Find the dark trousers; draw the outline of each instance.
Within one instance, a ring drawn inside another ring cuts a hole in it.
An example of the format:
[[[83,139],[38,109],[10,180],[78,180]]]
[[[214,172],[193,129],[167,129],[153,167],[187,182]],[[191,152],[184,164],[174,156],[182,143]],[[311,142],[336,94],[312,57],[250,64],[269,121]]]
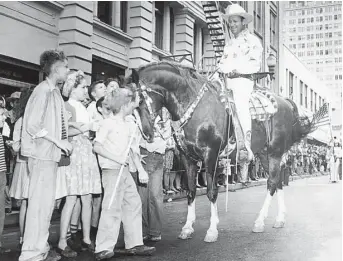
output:
[[[138,177],[135,179],[138,185],[137,189],[142,201],[142,212],[143,232],[143,236],[159,236],[161,235],[163,215],[163,188],[162,184],[163,178],[163,154],[151,153],[146,150],[142,149],[141,152],[142,155],[148,155],[143,160],[147,163],[143,167],[147,172],[149,176],[149,181],[147,185],[143,185],[139,184]]]

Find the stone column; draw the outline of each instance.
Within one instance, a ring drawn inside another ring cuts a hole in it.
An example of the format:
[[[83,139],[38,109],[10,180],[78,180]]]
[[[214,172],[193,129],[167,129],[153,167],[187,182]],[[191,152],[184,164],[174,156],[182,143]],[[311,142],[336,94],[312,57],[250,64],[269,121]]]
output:
[[[169,52],[170,52],[170,9],[169,2],[164,2],[164,7],[163,26],[163,50]]]
[[[194,56],[194,60],[196,67],[200,61],[202,57],[202,29],[199,24],[198,26],[197,24],[196,31],[196,43],[194,43],[196,46],[196,48]]]
[[[193,41],[194,25],[195,19],[191,16],[188,10],[188,8],[183,8],[175,14],[175,44],[174,48],[175,50],[175,55],[188,54],[189,54],[193,53],[193,49],[194,39]],[[185,64],[193,65],[192,64],[190,57],[187,57],[184,61]]]
[[[59,34],[58,45],[65,53],[68,58],[69,66],[70,69],[83,71],[86,75],[88,83],[90,84],[92,68],[92,53],[91,49],[92,43],[93,26],[94,6],[95,6],[93,2],[78,2],[67,2],[63,5],[65,6],[61,13],[58,26],[59,26]]]
[[[112,1],[111,4],[111,25],[115,27],[120,28],[120,20],[121,8],[120,1]]]
[[[98,1],[93,1],[93,16],[96,17],[98,16]]]
[[[137,1],[133,2],[128,2],[128,34],[133,37],[133,41],[130,46],[129,55],[129,68],[137,68],[140,66],[150,62],[152,59],[152,46],[154,42],[153,39],[153,20],[154,8],[153,2],[143,1],[140,2]]]

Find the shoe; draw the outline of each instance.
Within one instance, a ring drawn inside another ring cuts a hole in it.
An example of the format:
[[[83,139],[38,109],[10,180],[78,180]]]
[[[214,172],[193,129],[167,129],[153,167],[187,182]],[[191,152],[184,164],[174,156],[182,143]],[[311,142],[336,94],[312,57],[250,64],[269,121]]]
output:
[[[6,249],[2,247],[0,247],[0,254],[8,253],[12,251],[10,249]]]
[[[156,250],[155,247],[150,247],[143,245],[139,246],[137,246],[130,249],[114,249],[114,253],[118,255],[139,256],[149,256],[153,254]]]
[[[105,250],[95,254],[95,259],[98,260],[108,259],[114,256],[114,252],[112,251]]]
[[[62,258],[61,255],[60,255],[53,250],[50,250],[47,255],[45,259],[43,260],[46,261],[57,261],[61,259]]]
[[[77,256],[77,252],[73,250],[68,246],[67,247],[66,246],[64,250],[63,250],[58,247],[57,246],[56,252],[65,257],[68,258],[76,257]]]
[[[89,243],[91,244],[85,243],[82,239],[81,244],[81,250],[83,251],[87,251],[94,252],[95,250],[95,246],[94,242]]]
[[[149,256],[153,254],[156,250],[156,248],[154,247],[150,247],[143,245],[139,246],[137,246],[130,249],[127,249],[126,251],[128,255],[146,256]]]
[[[150,236],[148,240],[152,242],[157,242],[161,241],[161,235],[157,236]]]
[[[80,240],[75,239],[77,238],[72,237],[72,238],[67,239],[67,245],[73,250],[77,252],[81,252],[82,251],[81,244]]]
[[[7,214],[11,214],[12,213],[12,209],[10,208],[5,208],[5,213]]]

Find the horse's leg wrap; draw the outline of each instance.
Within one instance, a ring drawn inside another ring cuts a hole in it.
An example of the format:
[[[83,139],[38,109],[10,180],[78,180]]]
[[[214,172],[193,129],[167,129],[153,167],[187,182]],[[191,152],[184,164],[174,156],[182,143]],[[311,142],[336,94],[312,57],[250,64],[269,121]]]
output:
[[[205,237],[204,241],[209,243],[214,242],[216,242],[218,238],[218,233],[217,226],[219,222],[217,206],[217,202],[213,203],[211,201],[211,215],[210,226]]]
[[[284,227],[285,223],[285,219],[286,209],[284,199],[284,192],[282,189],[278,189],[276,193],[277,193],[278,205],[278,214],[276,220],[276,221],[273,227],[276,228],[280,228]]]
[[[183,227],[181,232],[178,237],[180,239],[187,239],[191,238],[192,233],[193,235],[194,230],[192,226],[195,221],[196,217],[195,212],[195,200],[194,198],[193,202],[188,205],[188,211],[186,224]]]

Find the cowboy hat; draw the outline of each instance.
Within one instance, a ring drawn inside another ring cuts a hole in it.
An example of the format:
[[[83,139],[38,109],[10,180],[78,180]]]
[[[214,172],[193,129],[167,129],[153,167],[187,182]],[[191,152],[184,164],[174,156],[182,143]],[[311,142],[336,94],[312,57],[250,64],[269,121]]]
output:
[[[251,22],[253,18],[251,14],[247,13],[240,5],[236,4],[232,4],[227,7],[225,11],[225,14],[222,15],[225,20],[230,20],[228,19],[232,16],[239,16],[243,18],[243,23],[246,24],[250,23]]]

